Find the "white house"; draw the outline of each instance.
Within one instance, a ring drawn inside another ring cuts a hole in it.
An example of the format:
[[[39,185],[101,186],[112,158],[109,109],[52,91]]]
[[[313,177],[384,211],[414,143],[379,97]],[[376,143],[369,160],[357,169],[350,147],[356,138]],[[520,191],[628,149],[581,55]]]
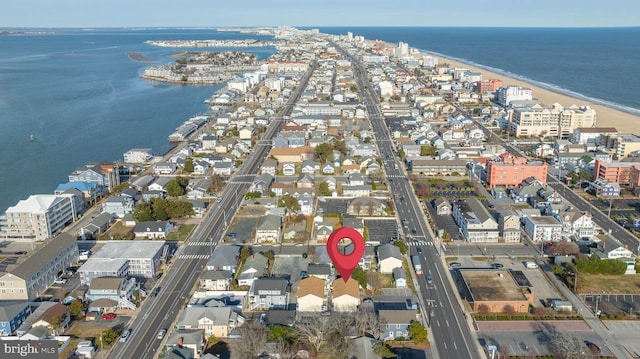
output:
[[[557,241],[561,239],[562,231],[562,226],[553,216],[546,216],[534,217],[528,216],[524,218],[524,229],[525,231],[531,239],[537,242],[542,241]]]
[[[317,277],[311,276],[301,280],[299,284],[297,304],[297,312],[321,312],[325,303],[325,281]]]
[[[332,302],[333,310],[339,312],[352,312],[356,311],[358,306],[360,303],[360,297],[359,284],[355,279],[351,278],[346,282],[341,278],[337,278],[333,283]]]
[[[402,267],[402,255],[399,248],[397,246],[390,244],[385,244],[377,247],[378,261],[378,272],[385,274],[392,274],[394,268]]]

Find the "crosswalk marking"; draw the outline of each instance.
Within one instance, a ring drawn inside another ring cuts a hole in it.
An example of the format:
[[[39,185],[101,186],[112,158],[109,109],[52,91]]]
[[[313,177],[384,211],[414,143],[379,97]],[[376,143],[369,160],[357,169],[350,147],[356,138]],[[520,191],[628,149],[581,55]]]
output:
[[[209,255],[205,254],[181,254],[180,256],[179,254],[179,259],[208,259],[209,257]]]
[[[424,241],[411,241],[406,243],[408,244],[406,245],[411,246],[427,245],[430,246],[434,244],[432,242]]]
[[[189,242],[185,245],[190,246],[211,246],[212,244],[212,242]]]

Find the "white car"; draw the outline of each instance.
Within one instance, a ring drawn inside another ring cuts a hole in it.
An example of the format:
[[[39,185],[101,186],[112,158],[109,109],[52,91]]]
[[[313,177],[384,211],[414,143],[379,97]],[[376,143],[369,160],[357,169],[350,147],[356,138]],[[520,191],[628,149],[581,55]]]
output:
[[[167,330],[163,328],[163,329],[160,330],[157,335],[157,339],[162,339],[166,333]]]
[[[63,278],[58,278],[53,282],[56,284],[65,284],[67,281],[67,279]]]

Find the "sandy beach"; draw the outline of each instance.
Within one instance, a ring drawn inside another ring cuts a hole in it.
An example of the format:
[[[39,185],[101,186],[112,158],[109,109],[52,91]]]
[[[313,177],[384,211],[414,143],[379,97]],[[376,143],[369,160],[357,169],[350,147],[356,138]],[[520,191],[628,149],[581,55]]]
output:
[[[550,105],[556,102],[566,108],[574,104],[578,106],[589,106],[596,110],[596,117],[597,127],[615,127],[619,132],[628,133],[640,134],[640,117],[629,113],[605,106],[579,99],[563,94],[554,92],[517,79],[511,78],[453,60],[439,56],[431,55],[438,58],[438,63],[441,64],[447,63],[454,67],[466,68],[476,72],[482,73],[482,79],[486,80],[494,78],[502,80],[505,86],[514,85],[530,88],[534,98],[542,102],[546,105]]]

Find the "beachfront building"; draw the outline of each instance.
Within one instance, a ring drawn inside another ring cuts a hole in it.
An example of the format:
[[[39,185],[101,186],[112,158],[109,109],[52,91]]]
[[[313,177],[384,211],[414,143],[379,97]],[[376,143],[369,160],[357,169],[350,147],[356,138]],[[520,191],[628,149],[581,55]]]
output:
[[[41,248],[34,252],[18,265],[10,269],[0,277],[0,300],[26,300],[33,301],[50,286],[53,284],[58,274],[78,261],[79,252],[76,238],[66,233],[63,233],[46,242]]]
[[[630,155],[631,153],[640,151],[640,137],[633,134],[616,134],[615,137],[614,145],[616,157],[618,159],[622,159]]]
[[[125,163],[144,163],[149,161],[153,157],[151,153],[151,148],[135,148],[128,151],[123,155]]]
[[[4,216],[0,218],[0,238],[13,241],[41,241],[54,236],[60,232],[68,225],[72,223],[78,214],[78,210],[74,196],[71,194],[61,194],[59,195],[32,195],[25,200],[21,200],[14,206],[7,209]]]
[[[571,137],[575,129],[595,126],[596,120],[596,111],[588,106],[577,107],[575,104],[568,108],[563,108],[560,104],[556,103],[550,106],[546,106],[540,103],[522,106],[512,109],[510,120],[510,129],[518,137],[525,137],[538,136],[567,139]]]
[[[584,128],[580,127],[575,129],[570,140],[574,143],[579,144],[586,144],[592,142],[597,145],[606,144],[606,138],[610,136],[614,135],[618,133],[618,129],[611,127],[592,127]]]
[[[548,167],[547,163],[540,161],[529,161],[523,157],[516,157],[509,153],[503,153],[498,160],[492,160],[487,163],[487,181],[491,189],[497,186],[519,186],[526,178],[533,177],[540,181],[545,187]]]
[[[509,106],[512,101],[521,100],[529,101],[532,100],[532,89],[515,86],[508,86],[506,87],[499,87],[496,92],[496,102],[501,105],[505,107]]]

